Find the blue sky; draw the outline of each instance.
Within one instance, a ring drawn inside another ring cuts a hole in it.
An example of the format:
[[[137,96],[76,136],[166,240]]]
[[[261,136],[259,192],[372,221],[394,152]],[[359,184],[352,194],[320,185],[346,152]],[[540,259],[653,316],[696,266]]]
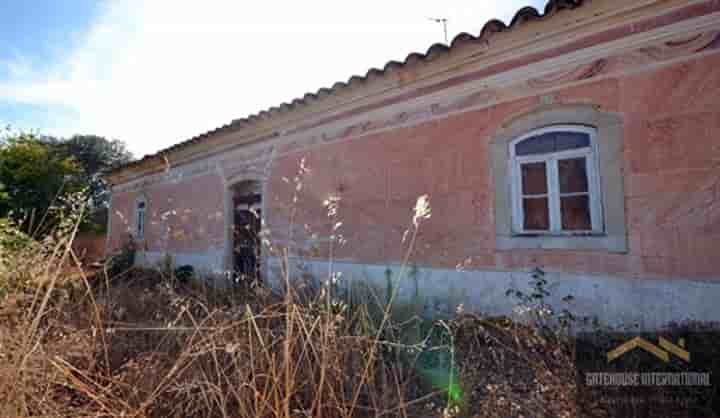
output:
[[[427,18],[448,17],[450,37],[462,31],[476,34],[487,20],[497,17],[507,21],[523,5],[543,6],[544,0],[506,0],[497,2],[474,0],[370,0],[260,1],[94,0],[0,0],[0,125],[58,136],[91,133],[124,140],[137,156],[156,151],[217,126],[343,80],[394,59],[401,60],[411,51],[425,51],[432,43],[443,41],[442,27]]]
[[[100,2],[87,0],[35,0],[31,1],[7,0],[0,3],[0,80],[10,80],[24,77],[23,73],[35,68],[41,68],[49,63],[57,62],[82,39],[100,10]],[[45,106],[29,104],[7,100],[0,100],[0,122],[17,126],[41,128],[44,120],[50,119],[49,112],[72,112],[72,109],[60,108],[49,109]]]
[[[100,10],[100,5],[97,1],[81,0],[34,0],[30,1],[12,0],[0,2],[0,60],[7,62],[19,57],[36,60],[38,64],[59,59],[63,52],[61,45],[78,41],[82,35],[90,28],[92,22]],[[7,68],[3,68],[3,76],[7,76]]]

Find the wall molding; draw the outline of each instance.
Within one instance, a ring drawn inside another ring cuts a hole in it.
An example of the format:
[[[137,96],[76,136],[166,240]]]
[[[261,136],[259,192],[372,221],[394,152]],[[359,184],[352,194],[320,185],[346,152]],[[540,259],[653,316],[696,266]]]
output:
[[[624,76],[702,57],[720,52],[720,12],[638,34],[605,44],[577,51],[491,76],[468,81],[427,94],[421,92],[396,104],[380,105],[376,110],[364,111],[327,122],[313,122],[312,118],[304,124],[298,122],[274,133],[262,134],[256,142],[213,146],[209,144],[205,154],[199,154],[188,160],[166,165],[163,171],[138,176],[113,187],[116,192],[137,190],[139,182],[148,185],[204,174],[210,171],[209,165],[222,164],[224,170],[233,165],[247,169],[268,164],[269,156],[280,157],[296,153],[332,142],[353,139],[428,122],[467,112],[488,108],[499,104],[611,78]]]

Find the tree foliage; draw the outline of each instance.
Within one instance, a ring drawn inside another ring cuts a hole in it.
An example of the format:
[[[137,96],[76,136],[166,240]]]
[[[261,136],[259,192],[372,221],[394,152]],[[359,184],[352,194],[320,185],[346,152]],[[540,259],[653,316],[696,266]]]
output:
[[[67,139],[46,139],[61,155],[74,159],[82,170],[83,182],[87,188],[90,199],[90,208],[84,228],[102,231],[106,230],[108,215],[110,190],[103,178],[104,174],[116,167],[132,160],[132,155],[127,149],[125,144],[118,140],[110,140],[100,136],[92,135],[76,135]]]
[[[40,136],[28,133],[13,133],[0,140],[0,218],[13,218],[26,232],[32,232],[42,222],[52,224],[51,208],[60,201],[62,197],[83,189],[88,192],[90,209],[85,228],[103,230],[106,225],[109,196],[109,189],[102,176],[113,168],[131,160],[132,156],[127,150],[123,142],[92,135],[76,135],[67,139]]]
[[[125,144],[118,140],[109,140],[103,137],[94,135],[76,135],[68,139],[52,141],[62,156],[73,158],[81,168],[86,180],[93,206],[97,208],[107,207],[109,198],[109,191],[107,185],[102,178],[103,174],[116,167],[131,161],[132,155],[127,149]]]
[[[80,190],[83,186],[80,180],[81,169],[73,158],[61,155],[34,134],[19,134],[4,139],[0,146],[0,182],[3,186],[4,198],[0,198],[0,218],[12,217],[27,231],[31,231],[45,216],[53,204],[62,195]]]

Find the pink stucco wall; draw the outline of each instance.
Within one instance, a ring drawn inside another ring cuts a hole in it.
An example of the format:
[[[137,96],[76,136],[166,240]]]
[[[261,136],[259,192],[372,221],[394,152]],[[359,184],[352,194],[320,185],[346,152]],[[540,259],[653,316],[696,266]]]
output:
[[[349,243],[336,251],[337,258],[366,263],[399,262],[402,249],[401,237],[410,222],[416,197],[427,193],[431,196],[432,218],[422,226],[415,261],[421,265],[452,268],[464,262],[465,267],[511,270],[540,266],[550,271],[577,273],[599,273],[635,277],[717,277],[720,270],[717,246],[720,241],[720,99],[720,59],[717,55],[620,78],[611,78],[554,92],[557,103],[591,103],[605,111],[621,113],[624,123],[624,168],[626,219],[629,242],[628,254],[614,254],[603,251],[522,250],[498,251],[495,246],[494,201],[488,151],[490,142],[503,123],[540,105],[540,97],[526,98],[417,125],[321,146],[287,155],[276,161],[268,189],[268,224],[277,230],[285,229],[293,187],[280,179],[284,177],[292,178],[302,157],[311,170],[303,179],[303,190],[297,205],[298,225],[325,236],[330,225],[321,202],[329,195],[341,195],[340,218],[344,223],[341,231]],[[307,254],[321,257],[328,252],[321,244]]]
[[[541,266],[549,271],[576,273],[599,273],[631,277],[719,277],[720,263],[717,248],[720,238],[720,76],[720,57],[717,53],[683,63],[626,76],[608,78],[552,92],[557,103],[587,103],[622,116],[624,129],[623,172],[629,249],[627,254],[594,251],[530,250],[498,251],[495,242],[493,179],[489,162],[488,147],[503,123],[540,105],[539,95],[507,102],[486,109],[461,113],[411,126],[319,145],[306,150],[283,154],[274,161],[265,196],[265,216],[273,237],[281,242],[287,229],[295,185],[282,179],[295,177],[301,157],[311,171],[302,177],[303,187],[296,205],[296,237],[327,236],[331,225],[322,202],[330,195],[341,196],[339,217],[347,244],[335,250],[335,258],[365,263],[388,263],[401,261],[403,232],[409,225],[417,196],[430,194],[432,217],[421,229],[414,261],[421,265],[450,268],[463,264],[464,268],[515,270]],[[113,194],[110,247],[115,249],[128,233],[133,222],[133,203],[142,194],[147,198],[149,215],[145,238],[140,247],[153,251],[196,252],[224,246],[224,193],[221,177],[211,174],[149,186],[141,192],[118,192]],[[310,257],[327,258],[327,247],[318,242],[304,253]]]
[[[139,249],[162,252],[189,252],[204,251],[210,248],[221,248],[224,244],[223,188],[221,178],[216,175],[203,175],[183,180],[157,184],[140,191],[114,193],[112,199],[110,248],[115,249],[124,242],[133,231],[134,223],[134,205],[138,198],[145,197],[147,204],[147,218],[144,239],[138,241]]]

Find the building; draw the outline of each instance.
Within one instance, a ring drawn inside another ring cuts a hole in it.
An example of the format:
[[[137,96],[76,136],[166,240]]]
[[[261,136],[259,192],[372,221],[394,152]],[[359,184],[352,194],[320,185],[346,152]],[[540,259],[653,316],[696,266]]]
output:
[[[413,286],[432,310],[451,311],[457,306],[493,313],[508,312],[507,288],[527,283],[527,272],[537,266],[548,272],[553,295],[573,294],[577,310],[618,326],[660,327],[674,321],[720,319],[720,183],[720,0],[597,0],[591,1],[551,0],[542,14],[532,8],[520,9],[509,26],[490,20],[478,36],[460,34],[447,46],[435,44],[424,54],[418,53],[287,103],[229,124],[122,167],[108,176],[113,186],[109,246],[116,249],[131,233],[140,246],[140,262],[153,264],[169,253],[176,262],[211,271],[235,270],[272,277],[278,259],[260,248],[256,212],[262,215],[274,246],[292,245],[290,255],[319,277],[326,275],[331,231],[337,222],[346,245],[332,245],[334,265],[348,277],[384,280],[386,269],[396,269],[403,256],[403,232],[409,227],[417,197],[428,193],[433,215],[421,225],[413,260]],[[337,219],[328,216],[325,202],[339,196]],[[301,188],[293,204],[301,161],[310,170],[300,174]]]

